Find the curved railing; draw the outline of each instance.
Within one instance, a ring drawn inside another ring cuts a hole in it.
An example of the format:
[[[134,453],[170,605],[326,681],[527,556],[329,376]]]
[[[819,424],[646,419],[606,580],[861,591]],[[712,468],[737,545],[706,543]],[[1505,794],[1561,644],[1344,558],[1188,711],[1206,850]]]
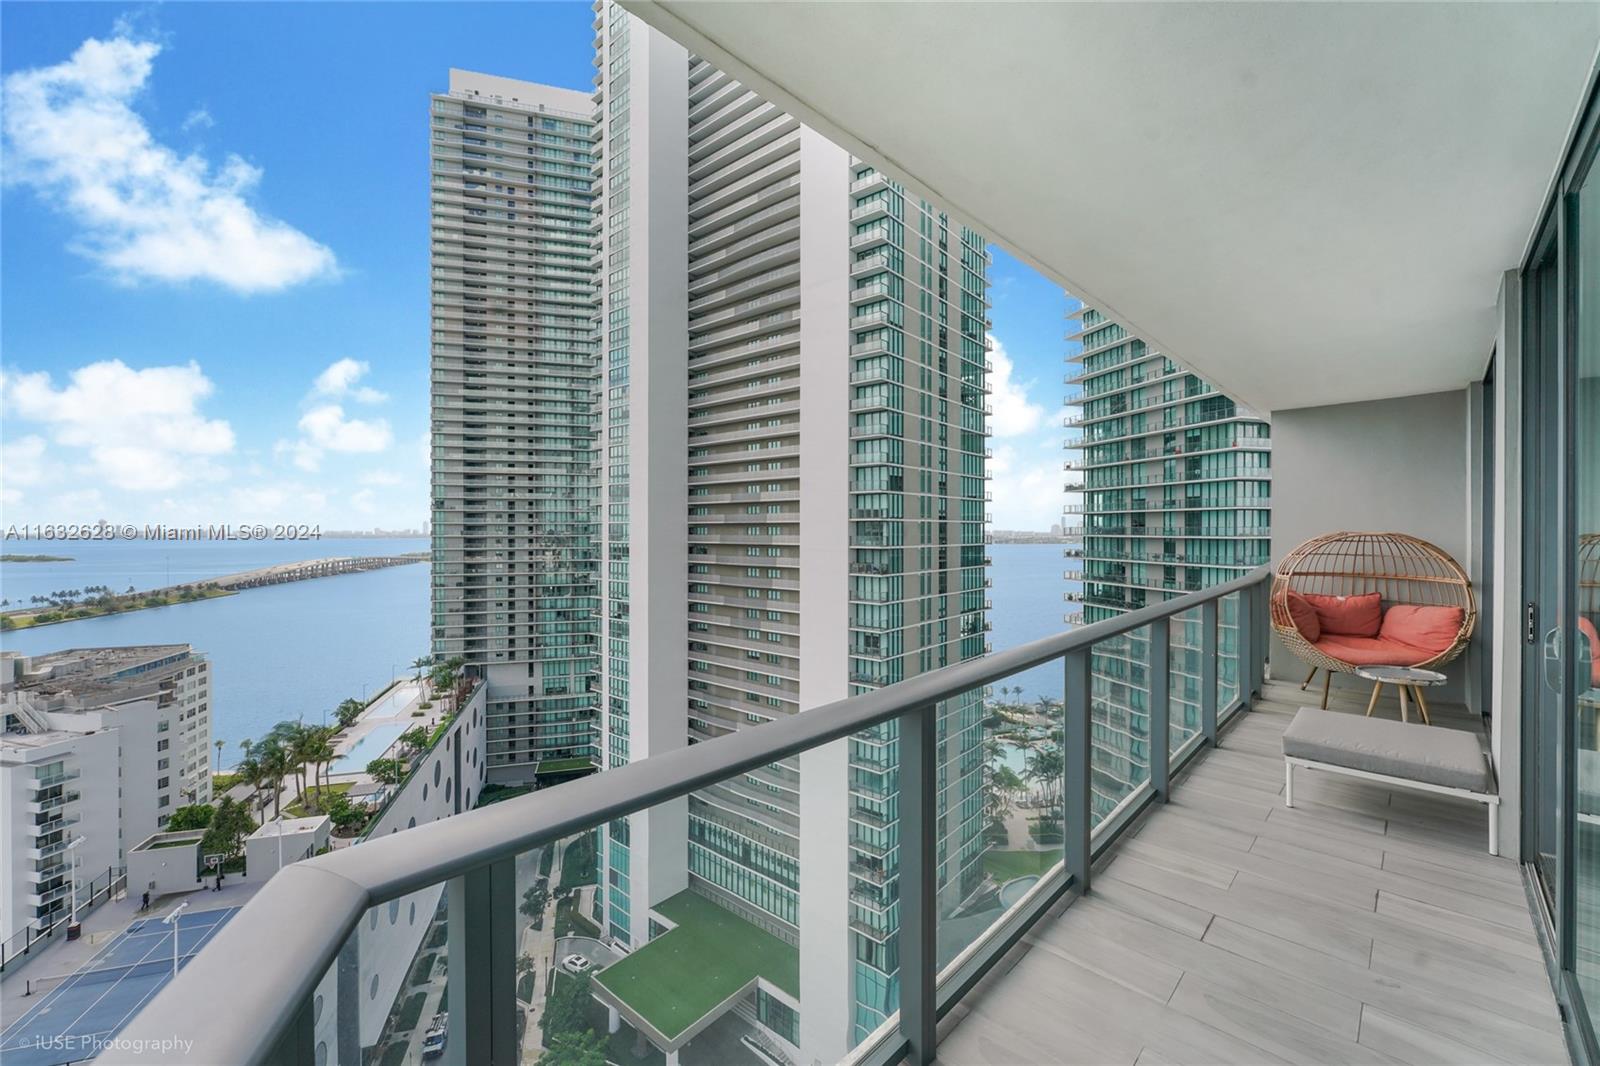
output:
[[[1217,722],[1245,705],[1260,682],[1266,646],[1266,566],[1227,583],[752,728],[290,865],[275,876],[145,1008],[101,1058],[101,1062],[302,1063],[313,1062],[314,992],[370,909],[439,884],[450,883],[450,1061],[516,1063],[519,1055],[515,857],[892,721],[898,726],[898,899],[900,1011],[851,1053],[853,1061],[933,1061],[936,1021],[1063,893],[1087,887],[1092,861],[1148,803],[1167,799],[1170,772],[1216,737]],[[1063,857],[1016,903],[941,968],[938,959],[937,848],[939,705],[1052,662],[1063,665],[1061,806]],[[1148,779],[1131,782],[1115,809],[1096,817],[1091,808],[1091,701],[1095,676],[1091,653],[1107,664],[1107,677],[1125,678],[1130,634],[1142,630],[1149,711],[1141,742],[1148,745]],[[1193,735],[1174,745],[1167,715],[1179,676],[1197,693],[1199,716]],[[1237,643],[1235,686],[1218,705],[1219,606],[1226,601]],[[1194,675],[1169,668],[1175,633],[1198,634]]]

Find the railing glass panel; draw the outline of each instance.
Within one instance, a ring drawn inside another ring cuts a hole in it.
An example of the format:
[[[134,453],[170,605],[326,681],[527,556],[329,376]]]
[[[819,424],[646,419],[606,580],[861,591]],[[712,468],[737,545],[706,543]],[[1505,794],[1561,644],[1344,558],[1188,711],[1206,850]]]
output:
[[[1225,718],[1238,708],[1242,673],[1241,611],[1242,593],[1233,593],[1217,600],[1218,617],[1217,700],[1219,715]]]
[[[352,1066],[380,1062],[393,1066],[418,1066],[426,1059],[431,1062],[450,1035],[449,975],[452,950],[459,954],[460,946],[450,944],[449,883],[430,887],[367,909],[317,986],[311,1005],[315,1062],[335,1066]]]
[[[1095,643],[1090,652],[1093,700],[1091,715],[1091,782],[1092,826],[1097,829],[1115,815],[1132,795],[1150,780],[1150,694],[1149,661],[1151,629],[1148,625]]]
[[[983,714],[979,721],[981,761],[972,759],[972,742],[956,733],[953,723],[970,721],[965,713],[945,713],[944,748],[945,777],[939,813],[945,836],[938,900],[938,963],[941,970],[1011,913],[1043,876],[1061,866],[1063,837],[1062,802],[1063,681],[1059,663],[1054,668],[1030,671],[1025,686],[1014,681],[990,687],[986,700],[977,693]]]

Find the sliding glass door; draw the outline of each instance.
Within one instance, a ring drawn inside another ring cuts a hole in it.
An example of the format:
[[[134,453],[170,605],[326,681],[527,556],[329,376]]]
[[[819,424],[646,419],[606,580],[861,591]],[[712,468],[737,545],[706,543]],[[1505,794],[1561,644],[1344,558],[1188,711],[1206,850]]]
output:
[[[1523,857],[1533,865],[1552,918],[1564,1000],[1572,1006],[1591,1056],[1600,1024],[1600,169],[1595,163],[1600,140],[1594,106],[1563,173],[1549,215],[1523,273],[1523,489],[1525,842]]]

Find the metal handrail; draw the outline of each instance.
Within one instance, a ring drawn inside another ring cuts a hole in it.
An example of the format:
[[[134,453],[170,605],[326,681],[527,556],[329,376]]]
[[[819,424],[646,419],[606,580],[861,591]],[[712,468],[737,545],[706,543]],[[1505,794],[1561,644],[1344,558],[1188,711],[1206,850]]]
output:
[[[292,864],[278,873],[140,1013],[100,1063],[175,1061],[171,1040],[178,1033],[188,1042],[182,1061],[252,1064],[295,1060],[310,1041],[310,1000],[317,985],[369,908],[459,877],[487,882],[517,855],[896,719],[930,734],[917,739],[902,732],[902,790],[913,794],[929,768],[913,765],[931,758],[933,710],[943,701],[1057,660],[1067,660],[1066,714],[1088,735],[1088,654],[1095,644],[1203,606],[1210,623],[1206,649],[1214,732],[1217,602],[1228,595],[1255,590],[1271,576],[1267,566],[1225,583],[1008,650],[940,669],[776,721],[654,756],[597,774]],[[902,1012],[927,1006],[901,1025],[914,1059],[931,1062],[931,1029],[932,997],[915,993],[911,983],[933,981],[902,948]],[[1084,809],[1080,854],[1068,832],[1065,869],[1080,885],[1087,884],[1090,833]],[[1240,606],[1251,636],[1240,650],[1240,662],[1259,659],[1264,645],[1257,609]],[[902,871],[918,869],[907,838],[926,828],[917,813],[902,810]],[[928,915],[902,899],[902,928],[933,927]],[[1083,807],[1087,808],[1087,749],[1081,757]],[[1151,772],[1164,793],[1167,765]]]

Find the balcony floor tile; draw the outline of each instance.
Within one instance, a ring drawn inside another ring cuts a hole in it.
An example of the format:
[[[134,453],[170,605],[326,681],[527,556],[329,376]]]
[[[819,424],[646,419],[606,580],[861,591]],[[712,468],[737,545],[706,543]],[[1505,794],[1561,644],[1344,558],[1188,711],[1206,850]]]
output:
[[[940,1063],[1121,1062],[1149,1066],[1196,1062],[1484,1063],[1565,1063],[1568,1055],[1516,862],[1487,855],[1484,809],[1474,805],[1306,771],[1296,776],[1296,809],[1283,808],[1281,736],[1297,708],[1317,701],[1290,682],[1267,682],[1265,697],[1175,784],[1172,802],[1152,812],[1097,870],[1092,891],[1048,916],[942,1024]],[[1460,706],[1430,705],[1436,727],[1479,731],[1478,722]],[[1353,691],[1333,695],[1332,709],[1362,714],[1366,699]]]

